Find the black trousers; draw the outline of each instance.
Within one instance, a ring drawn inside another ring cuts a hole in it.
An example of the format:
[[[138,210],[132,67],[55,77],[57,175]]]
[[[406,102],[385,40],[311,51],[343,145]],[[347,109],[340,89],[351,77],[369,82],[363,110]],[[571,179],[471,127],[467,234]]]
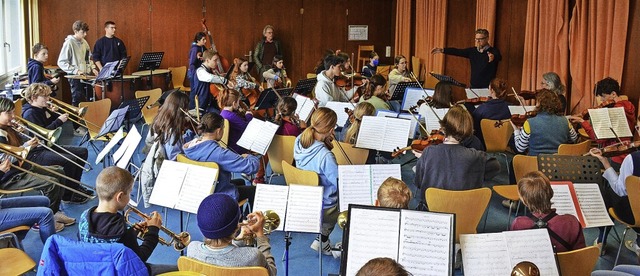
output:
[[[77,158],[59,149],[58,147],[54,146],[53,148],[57,152],[53,152],[44,148],[39,147],[31,151],[27,159],[41,165],[47,166],[56,165],[63,166],[64,174],[78,181],[81,181],[83,169],[75,165],[61,156],[64,156],[69,159],[80,165],[84,165],[84,163]],[[88,150],[82,147],[63,145],[65,146],[60,146],[82,159],[87,160],[88,154]],[[77,190],[81,185],[66,180],[68,186]],[[66,189],[62,197],[67,198],[69,197],[74,193]]]

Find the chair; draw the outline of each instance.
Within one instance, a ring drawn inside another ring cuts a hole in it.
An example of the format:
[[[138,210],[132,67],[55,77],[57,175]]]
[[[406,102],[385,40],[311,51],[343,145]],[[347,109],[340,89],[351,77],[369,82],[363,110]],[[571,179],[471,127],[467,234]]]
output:
[[[640,227],[640,177],[636,176],[628,176],[625,180],[625,184],[628,196],[629,201],[635,222],[633,225],[626,222],[620,219],[613,208],[609,208],[609,214],[617,221],[626,226],[621,241],[625,240],[627,231],[631,228],[635,228]],[[625,242],[620,242],[619,248],[615,259],[614,266],[618,264],[617,263],[622,245]]]
[[[177,262],[179,271],[188,271],[201,273],[210,276],[269,276],[268,270],[264,267],[224,267],[206,263],[189,257],[182,256],[179,257]]]
[[[577,144],[563,144],[559,145],[558,150],[558,155],[559,155],[582,156],[583,154],[588,153],[591,147],[591,142],[592,141],[588,140]]]
[[[596,246],[589,246],[584,248],[566,252],[557,253],[558,264],[559,264],[561,275],[575,275],[577,276],[590,275],[594,268],[598,260],[600,249]]]
[[[376,74],[380,74],[382,76],[388,81],[388,76],[390,72],[393,68],[393,66],[391,65],[379,65],[377,68]]]
[[[459,236],[462,234],[473,234],[477,233],[477,227],[487,207],[491,197],[491,190],[488,188],[482,188],[470,190],[458,191],[453,191],[434,188],[428,188],[425,193],[427,204],[429,211],[438,212],[451,213],[455,214],[456,225],[455,236],[456,243],[459,243]]]
[[[171,73],[172,83],[174,88],[178,88],[181,90],[189,92],[190,91],[190,87],[185,87],[184,84],[187,69],[186,66],[182,66],[178,67],[171,67],[167,68],[169,69]]]
[[[316,78],[317,76],[317,74],[313,73],[307,73],[306,77],[307,79],[312,78]]]
[[[294,167],[287,162],[283,160],[282,165],[283,170],[286,184],[288,185],[292,184],[296,184],[312,186],[319,186],[319,177],[316,172],[303,170]]]
[[[366,63],[369,58],[370,53],[374,51],[374,45],[359,45],[358,47],[357,66],[354,68],[357,69],[353,72],[360,72]],[[351,61],[352,63],[355,61]]]
[[[513,159],[514,174],[517,183],[524,175],[532,171],[538,171],[537,156],[515,155]],[[511,201],[518,201],[518,206],[516,210],[516,214],[517,214],[520,204],[517,186],[517,184],[510,185],[496,185],[491,188],[499,195]],[[511,208],[509,208],[508,220],[507,227],[508,231],[510,224],[511,212]]]
[[[87,122],[85,126],[89,130],[87,131],[88,139],[86,135],[85,136],[80,144],[81,146],[84,142],[88,141],[96,153],[100,152],[94,142],[99,141],[103,142],[104,145],[111,139],[105,136],[98,137],[99,132],[102,125],[104,124],[110,113],[111,101],[108,97],[104,99],[92,102],[80,102],[79,105],[80,108],[87,107],[87,112],[84,117],[84,121]],[[103,162],[103,166],[106,166],[106,162]]]
[[[20,225],[12,228],[7,229],[3,231],[0,231],[0,238],[4,235],[12,235],[16,237],[15,242],[14,242],[17,247],[17,248],[22,250],[23,248],[21,241],[15,236],[15,233],[21,231],[29,231],[31,228],[31,226],[24,225]],[[5,275],[1,273],[0,273],[0,275]]]
[[[270,184],[271,180],[274,175],[280,175],[284,174],[282,165],[282,161],[285,161],[290,164],[293,163],[293,149],[296,137],[295,136],[275,135],[267,151],[267,155],[269,156],[269,162],[271,169],[272,173],[269,177],[268,183]]]
[[[20,243],[16,235],[11,232],[5,233],[0,234],[0,239],[12,238],[14,245],[15,243],[20,248],[4,248],[0,249],[0,275],[20,275],[30,271],[36,266],[36,263],[23,251]],[[27,231],[28,229],[31,227],[27,227]]]
[[[332,151],[335,156],[338,165],[365,165],[369,154],[369,149],[355,148],[351,143],[345,143],[333,140],[334,147]],[[344,154],[341,149],[341,147],[344,151]]]
[[[495,153],[504,156],[506,164],[507,170],[507,175],[511,174],[510,173],[509,164],[508,158],[505,152],[508,147],[508,142],[514,131],[512,125],[509,123],[503,123],[501,127],[496,127],[497,120],[483,119],[481,121],[481,128],[486,148],[486,153]]]
[[[220,146],[224,148],[228,148],[229,134],[230,126],[230,122],[226,119],[224,119],[224,127],[222,137],[220,141],[223,143]]]
[[[159,106],[156,106],[150,109],[146,108],[160,99],[162,95],[162,89],[158,88],[150,90],[139,90],[135,92],[135,97],[138,98],[149,96],[149,98],[141,110],[142,115],[146,125],[150,125],[157,114],[159,110]]]

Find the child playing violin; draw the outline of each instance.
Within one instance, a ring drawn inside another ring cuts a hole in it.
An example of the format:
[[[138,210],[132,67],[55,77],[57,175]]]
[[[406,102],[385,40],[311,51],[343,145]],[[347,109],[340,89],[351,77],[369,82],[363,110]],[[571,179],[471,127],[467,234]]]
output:
[[[379,75],[375,75],[370,78],[369,82],[366,86],[365,91],[363,95],[360,99],[360,103],[367,102],[373,105],[376,111],[381,110],[391,110],[391,106],[388,101],[390,97],[386,88],[387,81],[383,76]]]
[[[474,119],[474,125],[475,135],[484,145],[484,140],[481,128],[480,127],[482,119],[500,120],[509,119],[511,114],[506,101],[508,85],[504,79],[496,78],[489,83],[490,100],[480,105],[476,108],[473,107],[473,104],[465,105],[470,112],[471,112]]]
[[[286,86],[288,77],[286,71],[284,67],[283,58],[281,55],[275,55],[273,61],[272,68],[268,70],[263,73],[263,77],[268,84],[268,88],[276,88],[274,89],[282,88]]]
[[[258,89],[260,93],[265,89],[255,81],[257,80],[248,73],[249,63],[248,61],[242,58],[235,58],[234,61],[235,66],[231,75],[231,79],[235,80],[235,89],[239,91],[243,89],[248,89],[253,90]],[[245,97],[244,93],[241,93],[242,100],[249,105],[249,101]]]
[[[277,110],[275,118],[275,123],[280,126],[276,133],[278,135],[295,136],[297,137],[307,126],[306,122],[300,120],[295,112],[297,108],[297,102],[294,98],[290,97],[284,97],[279,100],[277,106]]]
[[[253,119],[253,115],[251,112],[241,100],[240,94],[238,91],[231,89],[226,89],[221,92],[219,102],[222,109],[220,114],[223,118],[228,120],[230,126],[229,133],[228,148],[237,153],[238,154],[243,154],[248,152],[247,150],[241,147],[236,144],[244,132],[249,123]]]

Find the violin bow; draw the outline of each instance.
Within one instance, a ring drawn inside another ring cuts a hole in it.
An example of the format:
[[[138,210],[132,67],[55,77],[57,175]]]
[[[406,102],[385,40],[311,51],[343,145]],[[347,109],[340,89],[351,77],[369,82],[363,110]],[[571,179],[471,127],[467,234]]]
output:
[[[613,133],[620,144],[623,144],[623,142],[614,130],[613,127],[609,127],[609,128]]]
[[[423,92],[426,96],[426,97],[422,99],[426,101],[425,102],[434,114],[439,121],[441,121],[442,120],[436,112],[434,108],[430,105],[426,99],[429,96],[415,75],[412,71],[410,71],[410,75],[414,78]],[[428,133],[424,127],[422,127],[425,132]],[[410,111],[409,111],[410,113],[412,112]]]
[[[335,141],[338,147],[345,158],[349,163],[351,165],[353,165],[352,161],[350,159],[346,153],[346,152],[340,143],[336,138],[335,140],[335,135],[333,135],[333,141]]]
[[[520,104],[523,108],[525,113],[524,113],[526,116],[527,111],[524,104],[522,100],[514,88],[515,87],[511,87],[511,88]]]

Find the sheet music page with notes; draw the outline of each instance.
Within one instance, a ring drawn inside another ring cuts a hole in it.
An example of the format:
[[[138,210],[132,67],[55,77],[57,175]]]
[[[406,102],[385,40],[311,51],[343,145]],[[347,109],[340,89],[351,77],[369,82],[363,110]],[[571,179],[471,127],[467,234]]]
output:
[[[547,229],[533,229],[531,230],[507,231],[502,233],[504,236],[509,253],[512,267],[523,261],[529,261],[537,265],[540,271],[540,275],[559,275],[555,258],[550,238]],[[508,273],[502,275],[508,275]]]
[[[633,136],[627,122],[623,107],[618,107],[614,108],[608,108],[588,109],[592,126],[597,139],[604,139],[615,138],[617,133],[617,137],[631,137]],[[615,132],[615,135],[611,130],[612,127]]]
[[[523,106],[515,105],[508,106],[511,115],[517,115],[515,114],[521,115],[525,114],[525,109],[526,111],[526,112],[533,111],[536,109],[536,106],[524,106],[524,109]]]
[[[276,230],[280,231],[284,230],[286,216],[288,195],[289,191],[289,186],[279,185],[257,185],[255,195],[253,206],[253,211],[260,211],[264,212],[268,210],[273,210],[280,216],[281,222]]]
[[[355,106],[357,106],[357,103],[339,102],[334,101],[330,101],[324,106],[334,111],[337,115],[337,125],[340,127],[344,127],[345,123],[349,120],[349,115],[345,112],[345,108],[347,108],[352,111],[355,110]]]
[[[451,214],[445,214],[406,210],[401,210],[400,238],[399,249],[398,262],[414,275],[452,275],[452,265],[453,259],[452,248],[454,238],[453,235],[453,222],[454,216]]]
[[[153,190],[150,198],[149,203],[156,205],[170,208],[174,208],[177,195],[179,195],[181,187],[188,170],[187,164],[169,160],[165,160],[162,164],[161,168],[155,182]]]
[[[100,163],[109,152],[117,145],[120,140],[124,138],[124,130],[123,132],[124,127],[120,127],[119,129],[114,136],[106,145],[103,149],[97,156],[95,162],[96,165]],[[114,160],[118,160],[121,156],[120,156],[116,158],[115,152],[114,154]]]
[[[510,275],[512,267],[509,261],[509,251],[507,247],[502,233],[488,233],[486,234],[466,234],[460,235],[461,249],[462,251],[464,274],[469,275],[491,276],[498,275]]]
[[[292,184],[289,187],[289,191],[285,227],[285,231],[315,233],[320,233],[322,220],[323,190],[323,186],[311,186]]]
[[[371,192],[372,206],[377,198],[377,192],[379,188],[385,180],[389,177],[393,177],[397,179],[401,180],[401,168],[400,164],[375,164],[369,165],[371,184]]]
[[[356,147],[362,148],[373,149],[377,149],[381,148],[382,144],[382,135],[386,130],[386,118],[382,117],[368,116],[363,116],[360,129],[356,142]]]
[[[411,87],[407,87],[405,91],[401,109],[404,110],[409,110],[410,107],[415,106],[416,106],[418,101],[423,99],[427,97],[428,96],[433,96],[435,90],[431,89],[424,89]]]
[[[440,119],[444,118],[444,117],[449,110],[449,108],[435,109],[437,108],[430,108],[426,103],[420,106],[419,114],[425,123],[427,131],[430,132],[433,130],[438,130],[441,128],[440,123]]]
[[[611,121],[611,125],[614,130],[619,137],[633,137],[633,133],[632,133],[629,125],[628,124],[624,109],[623,107],[616,107],[614,108],[603,108],[609,111],[609,117]]]
[[[264,155],[266,152],[273,138],[279,127],[279,126],[273,123],[266,121],[259,120],[254,118],[249,123],[247,127],[241,137],[236,144],[248,150]]]
[[[490,96],[490,92],[488,88],[475,88],[471,89],[469,88],[465,88],[466,95],[468,99],[476,98],[481,97],[488,97]]]
[[[184,177],[180,191],[177,197],[173,196],[174,200],[176,200],[175,209],[191,213],[196,215],[199,206],[203,199],[214,191],[218,174],[218,169],[210,168],[197,165],[186,164],[187,165],[187,171]]]
[[[301,121],[308,121],[310,115],[314,109],[315,107],[315,103],[308,97],[300,95],[300,94],[295,93],[291,96],[296,100],[297,104],[296,110],[295,112],[298,116]]]
[[[141,140],[142,140],[142,137],[134,124],[129,131],[118,151],[121,149],[125,149],[123,153],[117,162],[117,166],[123,169],[126,169]],[[114,159],[116,159],[115,154],[114,155]]]
[[[409,137],[409,133],[411,128],[412,121],[410,120],[395,118],[385,118],[387,121],[386,127],[383,132],[384,136],[381,147],[377,150],[389,152],[393,152],[397,148],[402,148],[407,146]],[[380,129],[378,129],[378,137],[380,133]]]
[[[360,268],[367,262],[372,259],[380,257],[387,257],[396,260],[398,259],[398,249],[400,221],[400,212],[398,211],[356,208],[351,208],[349,216],[349,230],[347,254],[346,276],[355,275]]]
[[[371,180],[370,165],[338,165],[338,186],[340,211],[348,210],[348,205],[350,204],[373,205],[372,196]]]
[[[419,114],[415,114],[413,115],[405,113],[401,113],[398,117],[398,118],[410,120],[411,122],[409,132],[409,138],[414,139],[416,135],[416,130],[419,126],[418,125],[420,121],[422,121],[421,115]]]
[[[584,228],[607,226],[611,226],[614,224],[608,213],[601,193],[598,184],[592,183],[582,183],[573,185],[585,222]]]
[[[578,213],[577,208],[573,199],[569,185],[563,184],[557,184],[552,182],[551,186],[554,192],[551,202],[552,203],[551,207],[556,209],[556,214],[568,214],[572,215],[582,222],[583,218]],[[583,225],[584,228],[584,222]]]

